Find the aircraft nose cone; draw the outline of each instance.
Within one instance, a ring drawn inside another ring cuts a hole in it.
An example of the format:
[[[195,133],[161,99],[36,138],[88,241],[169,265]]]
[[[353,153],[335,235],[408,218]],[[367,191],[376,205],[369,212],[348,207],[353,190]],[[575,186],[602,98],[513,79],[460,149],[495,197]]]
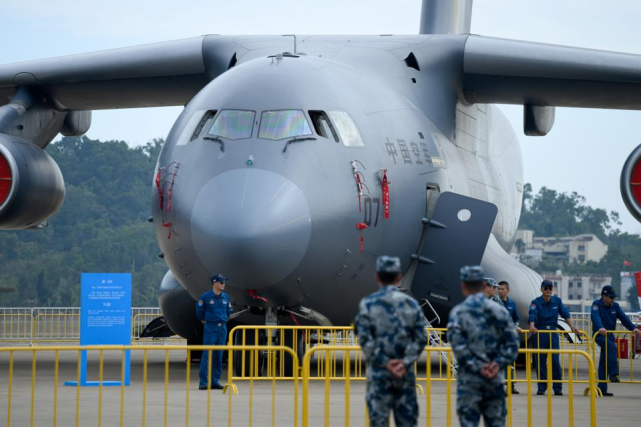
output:
[[[211,273],[220,273],[230,278],[229,286],[245,289],[259,289],[282,281],[298,266],[308,247],[311,234],[311,220],[309,207],[304,194],[296,185],[279,174],[264,170],[247,168],[228,171],[217,176],[207,183],[198,194],[192,213],[191,224],[192,240],[200,260]]]

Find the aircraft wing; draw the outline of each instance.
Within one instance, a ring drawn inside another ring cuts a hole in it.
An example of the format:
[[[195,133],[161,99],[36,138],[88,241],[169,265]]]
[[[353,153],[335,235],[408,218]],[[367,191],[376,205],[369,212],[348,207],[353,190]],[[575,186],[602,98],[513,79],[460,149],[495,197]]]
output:
[[[468,37],[464,50],[463,98],[470,103],[492,103],[545,106],[620,109],[641,109],[641,55],[636,55],[512,40],[492,38],[472,35]]]
[[[215,36],[203,36],[188,39],[40,60],[10,64],[0,66],[0,106],[8,103],[17,86],[24,85],[34,88],[43,97],[47,97],[61,110],[87,110],[184,105],[211,80],[228,69],[234,55],[234,45]]]

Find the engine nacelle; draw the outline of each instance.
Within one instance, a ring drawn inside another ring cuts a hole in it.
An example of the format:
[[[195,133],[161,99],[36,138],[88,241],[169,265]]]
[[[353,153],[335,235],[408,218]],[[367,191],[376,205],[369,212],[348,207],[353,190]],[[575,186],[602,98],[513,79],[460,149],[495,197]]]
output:
[[[161,310],[167,324],[171,329],[175,333],[188,340],[197,339],[202,337],[203,329],[202,323],[197,319],[195,314],[196,302],[182,285],[177,280],[171,271],[169,270],[164,277],[160,287],[159,296],[159,302]]]
[[[21,229],[33,227],[42,223],[57,212],[64,202],[65,190],[63,176],[57,164],[44,150],[33,144],[17,137],[0,134],[0,229]]]
[[[634,149],[624,164],[621,174],[620,181],[620,190],[624,202],[631,215],[641,222],[641,145]]]

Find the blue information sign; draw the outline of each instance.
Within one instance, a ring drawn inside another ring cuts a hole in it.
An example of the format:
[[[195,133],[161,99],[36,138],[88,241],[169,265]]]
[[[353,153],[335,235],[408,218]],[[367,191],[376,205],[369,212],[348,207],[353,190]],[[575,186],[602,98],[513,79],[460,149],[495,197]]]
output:
[[[131,345],[131,274],[117,274],[81,273],[81,301],[80,346],[95,345]],[[81,372],[80,385],[87,386],[94,386],[99,385],[99,381],[87,381],[87,352],[82,350],[81,361]],[[125,385],[129,385],[130,359],[129,351],[125,351]],[[121,385],[121,381],[103,381],[101,385],[106,386]],[[65,382],[66,385],[78,386],[76,381]]]

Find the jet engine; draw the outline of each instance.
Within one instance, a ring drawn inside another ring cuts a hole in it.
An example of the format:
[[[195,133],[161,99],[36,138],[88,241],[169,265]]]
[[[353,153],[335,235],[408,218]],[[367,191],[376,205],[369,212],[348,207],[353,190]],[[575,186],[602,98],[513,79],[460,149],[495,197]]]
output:
[[[641,222],[641,145],[636,148],[633,151],[625,162],[621,173],[620,184],[620,190],[624,202],[631,215]]]
[[[0,134],[0,229],[22,229],[36,227],[45,221],[59,210],[64,200],[65,192],[63,176],[57,164],[43,149],[18,137]]]
[[[170,269],[164,277],[159,290],[159,301],[161,310],[167,324],[175,333],[189,340],[196,340],[202,337],[203,326],[201,322],[196,318],[195,313],[196,302],[187,291],[176,279]]]

